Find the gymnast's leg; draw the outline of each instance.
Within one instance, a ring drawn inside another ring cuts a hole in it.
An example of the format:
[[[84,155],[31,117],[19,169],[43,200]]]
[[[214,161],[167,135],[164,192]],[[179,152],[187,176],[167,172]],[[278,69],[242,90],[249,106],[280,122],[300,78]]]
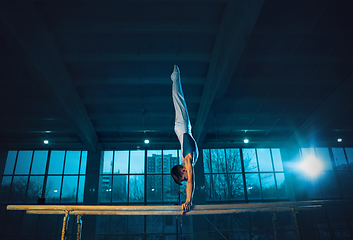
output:
[[[182,138],[184,133],[188,133],[191,134],[191,125],[184,96],[181,85],[179,68],[175,65],[174,66],[174,70],[171,76],[172,82],[173,80],[172,90],[172,94],[173,102],[175,110],[175,124],[174,129],[177,136],[181,144],[183,143]]]

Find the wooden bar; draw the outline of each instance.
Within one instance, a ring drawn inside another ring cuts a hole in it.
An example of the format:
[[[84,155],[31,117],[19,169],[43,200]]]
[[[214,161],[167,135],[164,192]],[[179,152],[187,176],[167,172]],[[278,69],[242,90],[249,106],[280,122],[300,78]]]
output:
[[[163,206],[101,206],[79,205],[8,205],[6,210],[54,210],[71,211],[75,210],[80,211],[181,211],[182,207],[177,205]],[[218,210],[241,209],[250,209],[254,208],[258,209],[260,208],[285,207],[289,208],[294,207],[306,206],[315,205],[325,204],[335,202],[343,202],[341,201],[304,201],[302,202],[287,202],[265,203],[234,204],[208,205],[196,205],[192,206],[192,210]]]
[[[143,210],[139,211],[133,210],[125,211],[127,210],[71,210],[69,215],[81,215],[79,216],[86,215],[182,215],[182,210],[175,211],[153,210]],[[203,215],[224,214],[229,214],[245,212],[265,212],[270,211],[274,212],[291,211],[291,208],[287,207],[274,207],[270,208],[252,208],[236,209],[202,210],[191,210],[183,215]],[[67,212],[62,210],[27,210],[27,214],[64,214]],[[321,208],[321,205],[312,205],[308,206],[301,206],[294,209],[298,210],[307,210],[312,209]]]

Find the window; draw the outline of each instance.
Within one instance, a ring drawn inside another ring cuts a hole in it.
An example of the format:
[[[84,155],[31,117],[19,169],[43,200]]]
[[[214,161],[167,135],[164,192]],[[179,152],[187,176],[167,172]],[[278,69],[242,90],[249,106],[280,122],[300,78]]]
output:
[[[338,185],[330,156],[330,152],[328,148],[301,148],[300,151],[303,162],[308,161],[314,157],[315,161],[313,166],[308,165],[309,170],[322,169],[315,175],[306,174],[306,178],[308,193],[310,199],[326,199],[335,198],[339,197]],[[339,152],[333,151],[337,156],[339,156]],[[301,169],[305,172],[307,169]]]
[[[332,148],[333,157],[335,166],[337,171],[338,180],[341,187],[343,196],[348,198],[352,198],[353,196],[353,190],[352,192],[353,186],[353,148]]]
[[[25,151],[9,151],[8,154],[0,190],[0,202],[5,203],[36,203],[39,198],[45,198],[46,203],[63,203],[82,202],[84,193],[85,175],[87,156],[87,151],[69,151],[27,150]]]
[[[128,150],[124,151],[104,151],[103,154],[102,170],[100,176],[100,202],[116,202],[127,203],[125,202],[140,203],[148,202],[153,203],[175,203],[178,199],[178,194],[179,186],[175,184],[170,174],[170,170],[174,165],[179,164],[179,150]]]
[[[205,178],[205,183],[206,201],[236,201],[274,199],[287,199],[287,195],[284,175],[281,157],[280,153],[280,149],[260,148],[245,148],[243,149],[237,148],[231,149],[203,149],[203,155]]]

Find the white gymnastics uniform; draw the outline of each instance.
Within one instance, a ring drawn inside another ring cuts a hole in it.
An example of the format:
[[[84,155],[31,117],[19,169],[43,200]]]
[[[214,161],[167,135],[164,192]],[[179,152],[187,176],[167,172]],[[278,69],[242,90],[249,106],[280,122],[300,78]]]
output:
[[[191,129],[192,129],[183,92],[181,87],[180,74],[178,67],[174,65],[174,71],[171,76],[173,82],[172,89],[172,95],[175,111],[175,125],[174,129],[177,136],[179,140],[181,147],[181,154],[182,162],[187,154],[191,152],[193,153],[193,157],[192,166],[194,167],[197,161],[198,157],[198,149],[197,144],[195,140],[192,135]]]

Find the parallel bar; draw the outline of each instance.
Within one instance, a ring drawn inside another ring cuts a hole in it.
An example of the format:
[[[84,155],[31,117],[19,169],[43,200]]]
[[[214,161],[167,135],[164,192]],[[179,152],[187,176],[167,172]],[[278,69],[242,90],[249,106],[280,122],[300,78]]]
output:
[[[81,210],[88,211],[86,210],[97,211],[181,211],[182,207],[173,205],[167,206],[101,206],[79,205],[8,205],[6,210],[54,210],[71,211],[75,210],[77,211]],[[337,202],[343,203],[345,201],[305,201],[301,202],[282,202],[270,203],[232,204],[210,205],[196,205],[192,206],[192,210],[218,210],[241,209],[264,208],[279,207],[294,207],[315,205],[332,203]]]
[[[69,215],[81,215],[79,216],[86,215],[182,215],[182,210],[177,211],[173,210],[171,211],[167,210],[144,210],[140,211],[136,210],[71,210]],[[229,214],[247,212],[265,212],[269,211],[276,212],[289,211],[293,208],[287,207],[273,207],[269,208],[251,208],[235,209],[203,210],[191,210],[183,215],[204,215],[223,214]],[[65,214],[66,211],[60,210],[27,210],[27,214]],[[313,205],[309,206],[303,206],[295,207],[296,210],[310,210],[318,208],[321,208],[321,205]]]

